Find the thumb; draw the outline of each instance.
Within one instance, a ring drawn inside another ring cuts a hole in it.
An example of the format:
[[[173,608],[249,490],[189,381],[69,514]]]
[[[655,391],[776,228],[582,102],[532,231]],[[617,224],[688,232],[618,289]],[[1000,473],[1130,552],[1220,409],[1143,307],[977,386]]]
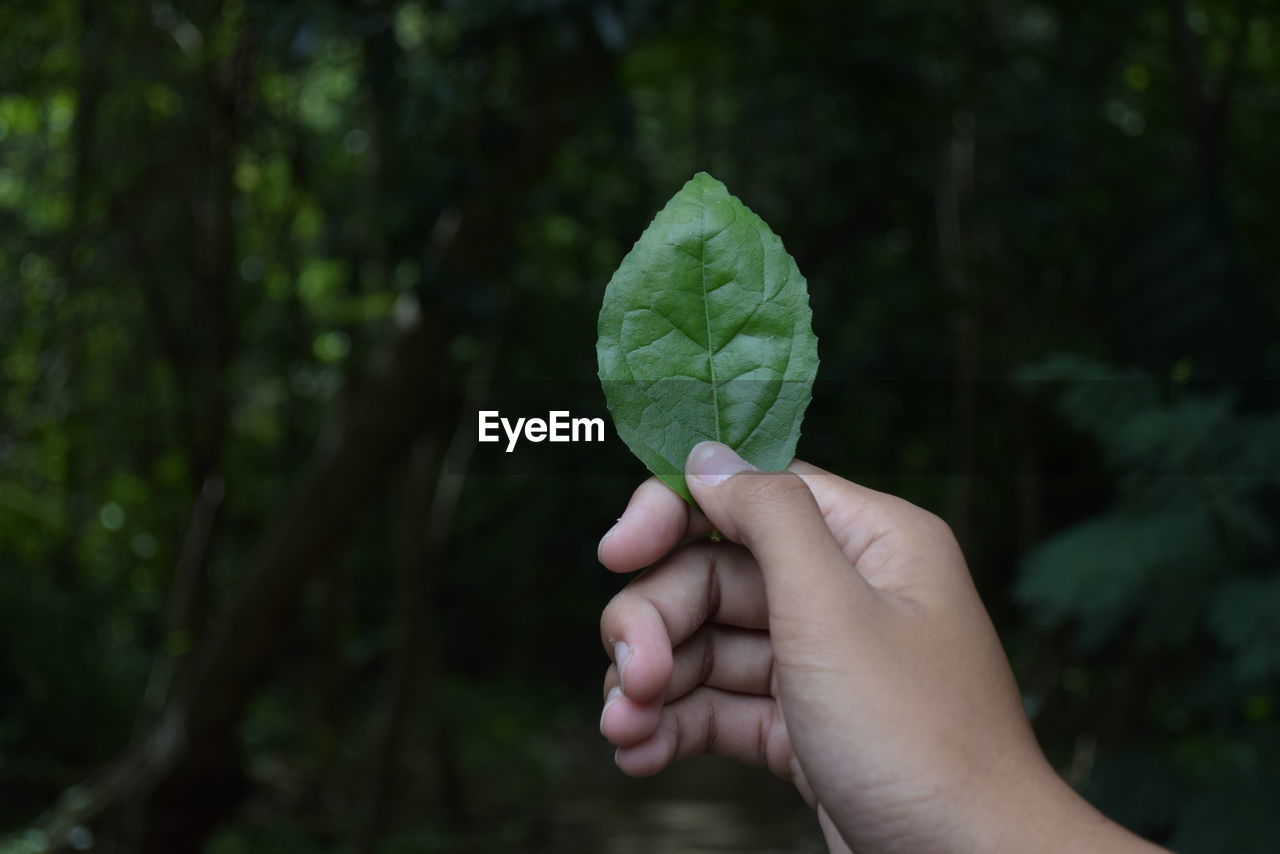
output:
[[[875,591],[852,566],[835,539],[808,485],[793,472],[759,472],[725,444],[705,441],[694,447],[686,462],[687,483],[692,494],[709,520],[728,538],[744,546],[753,554],[764,575],[771,619],[777,629],[848,625],[850,606],[871,602]]]

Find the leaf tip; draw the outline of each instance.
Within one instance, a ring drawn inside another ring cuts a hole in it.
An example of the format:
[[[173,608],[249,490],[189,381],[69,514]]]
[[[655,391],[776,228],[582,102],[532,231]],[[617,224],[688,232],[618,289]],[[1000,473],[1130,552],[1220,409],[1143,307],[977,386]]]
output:
[[[706,171],[697,171],[687,183],[692,186],[705,185],[711,187],[724,188],[724,184]]]

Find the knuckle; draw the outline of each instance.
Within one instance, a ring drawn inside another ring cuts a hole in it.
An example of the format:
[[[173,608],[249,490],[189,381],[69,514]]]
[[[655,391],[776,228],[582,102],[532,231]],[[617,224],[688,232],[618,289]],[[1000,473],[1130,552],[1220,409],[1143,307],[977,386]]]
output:
[[[716,669],[716,646],[718,641],[716,629],[710,627],[703,627],[694,635],[701,647],[701,653],[700,670],[697,684],[704,685],[710,681]]]
[[[601,613],[600,626],[602,640],[610,646],[618,638],[612,637],[618,630],[628,606],[628,590],[624,589],[616,594],[607,604]]]
[[[712,702],[707,705],[707,715],[701,748],[701,752],[707,754],[714,754],[720,742],[720,721],[718,715],[718,707]]]
[[[949,523],[939,515],[919,507],[915,507],[915,523],[923,535],[933,540],[941,542],[955,542],[955,534]]]
[[[684,546],[662,559],[654,568],[654,574],[661,572],[666,573],[687,572],[697,576],[714,566],[718,553],[713,544],[705,540],[698,540]]]
[[[886,521],[899,527],[910,534],[914,538],[938,544],[955,542],[955,535],[949,523],[937,514],[901,498],[890,496],[884,508]]]

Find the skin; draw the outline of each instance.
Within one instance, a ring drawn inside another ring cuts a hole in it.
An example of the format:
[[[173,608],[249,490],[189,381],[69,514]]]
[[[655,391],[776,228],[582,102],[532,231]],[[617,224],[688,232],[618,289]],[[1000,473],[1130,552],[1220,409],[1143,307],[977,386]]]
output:
[[[937,517],[901,499],[870,490],[797,460],[785,473],[758,473],[724,445],[704,443],[692,450],[686,468],[690,489],[705,514],[698,513],[655,478],[639,486],[622,517],[599,544],[599,559],[612,572],[640,574],[608,604],[601,617],[601,638],[613,662],[605,676],[601,733],[618,748],[616,764],[630,776],[651,776],[678,759],[710,752],[762,767],[791,782],[814,809],[833,852],[1161,852],[1104,817],[1071,790],[1048,765],[1030,727],[1006,657],[949,527]],[[699,539],[715,525],[727,542]]]

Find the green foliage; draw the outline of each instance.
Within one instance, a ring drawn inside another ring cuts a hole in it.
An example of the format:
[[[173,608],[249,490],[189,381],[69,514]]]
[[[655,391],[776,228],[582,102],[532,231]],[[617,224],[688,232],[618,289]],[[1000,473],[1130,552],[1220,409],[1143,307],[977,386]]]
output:
[[[780,239],[718,180],[699,172],[663,207],[623,261],[606,289],[599,320],[598,356],[600,376],[619,435],[652,472],[691,502],[682,469],[693,445],[706,440],[722,441],[762,470],[783,470],[793,457],[818,364],[806,283]]]
[[[1243,683],[1261,684],[1280,675],[1280,571],[1267,576],[1236,578],[1214,591],[1209,613],[1209,628],[1215,638],[1229,652],[1235,676]]]
[[[1078,357],[1056,357],[1022,372],[1023,382],[1050,384],[1058,413],[1075,428],[1089,434],[1119,476],[1115,506],[1050,538],[1027,556],[1015,591],[1036,622],[1048,630],[1069,625],[1077,642],[1069,657],[1079,662],[1124,661],[1133,678],[1125,690],[1144,709],[1121,723],[1114,708],[1094,724],[1105,739],[1085,788],[1105,810],[1147,829],[1169,828],[1171,844],[1180,852],[1212,852],[1228,844],[1232,851],[1267,851],[1273,841],[1257,831],[1280,784],[1280,758],[1275,686],[1280,675],[1280,552],[1271,519],[1280,481],[1280,412],[1268,409],[1241,410],[1230,391],[1206,392],[1178,380],[1158,382],[1142,370],[1120,370]],[[1142,751],[1124,746],[1129,727],[1143,733]],[[1152,730],[1169,733],[1167,742],[1149,738]]]

